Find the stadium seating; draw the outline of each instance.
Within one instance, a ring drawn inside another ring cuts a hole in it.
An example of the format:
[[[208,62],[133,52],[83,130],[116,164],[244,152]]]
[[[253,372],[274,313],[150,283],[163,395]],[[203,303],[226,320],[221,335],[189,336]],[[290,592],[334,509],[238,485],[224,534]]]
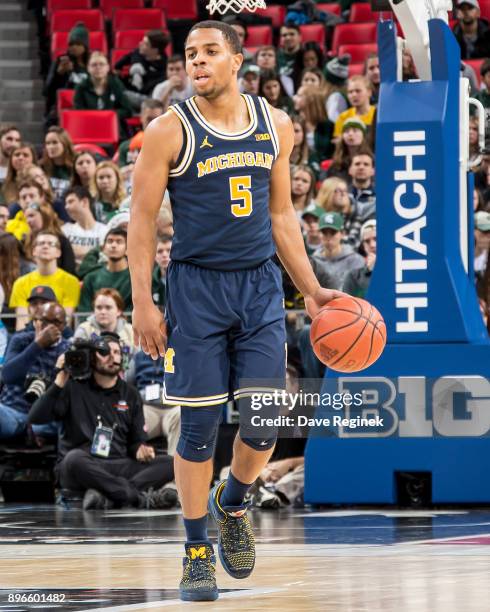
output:
[[[57,113],[59,118],[63,110],[73,109],[73,106],[75,90],[73,89],[61,89],[57,91]]]
[[[480,13],[482,18],[487,20],[490,21],[490,2],[487,0],[480,0],[479,5],[480,3]]]
[[[89,31],[100,31],[104,30],[104,19],[100,10],[94,9],[88,9],[86,10],[78,9],[76,10],[59,10],[53,11],[50,22],[50,30],[53,32],[68,32],[79,22],[83,22]]]
[[[368,43],[366,44],[351,44],[341,45],[338,49],[339,55],[348,54],[351,56],[351,63],[363,63],[370,53],[377,53],[377,45],[374,43]]]
[[[146,31],[154,29],[164,29],[166,25],[165,15],[161,9],[116,9],[113,14],[113,20],[112,25],[115,32],[127,30],[143,29]]]
[[[360,62],[362,63],[350,63],[348,67],[348,71],[349,77],[356,75],[360,75],[364,74],[364,62]]]
[[[256,14],[261,16],[270,18],[272,20],[272,24],[273,28],[280,28],[283,24],[285,20],[286,14],[286,7],[279,5],[270,5],[264,9],[260,9],[256,10]]]
[[[178,19],[192,20],[193,21],[198,19],[198,11],[197,0],[153,0],[153,7],[163,9],[167,19],[177,20]]]
[[[339,4],[337,3],[320,3],[316,5],[316,7],[319,11],[329,12],[335,14],[339,16],[341,15],[341,8]]]
[[[112,49],[111,54],[111,69],[115,71],[115,66],[117,62],[129,52],[129,49]],[[129,73],[129,66],[125,66],[121,71],[121,76],[127,76]]]
[[[272,30],[270,26],[266,25],[259,25],[257,26],[248,26],[247,32],[246,45],[255,46],[267,45],[271,45],[273,41]]]
[[[92,8],[92,0],[47,0],[47,4],[46,7],[47,11],[47,15],[50,16],[53,11],[58,10],[90,9]]]
[[[116,9],[140,9],[144,8],[144,0],[99,0],[100,10],[101,10],[106,20],[111,20],[113,17],[113,11]]]
[[[89,143],[106,144],[116,147],[119,141],[119,132],[118,117],[116,111],[108,110],[65,110],[61,112],[60,121],[60,125],[69,132],[72,140],[75,144]]]
[[[376,43],[377,23],[349,23],[347,24],[340,24],[335,27],[332,42],[332,50],[336,55],[340,46],[340,45],[351,44],[357,44]]]
[[[300,26],[300,29],[303,43],[308,42],[317,42],[323,51],[325,49],[325,40],[326,32],[324,24],[310,24]]]
[[[115,37],[114,48],[119,51],[124,50],[126,54],[128,51],[136,48],[147,32],[147,30],[127,30],[125,31],[120,31],[115,33]],[[166,52],[167,56],[172,55],[173,51],[172,43],[169,43],[166,48]]]
[[[366,3],[361,3],[357,2],[352,4],[349,17],[349,22],[353,23],[370,22],[374,22],[378,21],[379,17],[379,13],[373,12],[371,9],[370,4]]]
[[[51,55],[53,59],[61,55],[66,54],[67,50],[69,32],[53,32],[51,39]],[[104,31],[96,31],[92,32],[89,32],[89,45],[90,49],[100,51],[107,55],[108,51],[108,47],[106,37]]]

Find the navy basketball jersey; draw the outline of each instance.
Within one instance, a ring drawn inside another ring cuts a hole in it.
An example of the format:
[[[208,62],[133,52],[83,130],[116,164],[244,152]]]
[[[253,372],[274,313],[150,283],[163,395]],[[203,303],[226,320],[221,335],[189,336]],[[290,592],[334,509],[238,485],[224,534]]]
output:
[[[269,195],[271,168],[279,152],[279,141],[267,103],[263,98],[242,94],[247,105],[250,121],[246,129],[236,133],[223,133],[208,123],[199,111],[194,97],[171,107],[182,123],[185,135],[185,144],[177,167],[169,172],[168,188],[170,195],[174,220],[174,235],[171,253],[171,260],[191,263],[211,269],[226,270],[237,270],[255,267],[272,256],[275,251],[272,234],[269,206]]]

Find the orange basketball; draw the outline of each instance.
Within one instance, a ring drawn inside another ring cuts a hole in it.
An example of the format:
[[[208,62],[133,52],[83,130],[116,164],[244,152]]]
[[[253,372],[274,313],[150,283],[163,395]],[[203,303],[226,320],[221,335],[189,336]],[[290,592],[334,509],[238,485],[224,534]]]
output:
[[[386,328],[383,318],[376,308],[363,299],[351,297],[341,297],[330,301],[318,314],[312,322],[310,333],[311,344],[316,355],[327,367],[340,372],[354,372],[362,370],[370,366],[379,358],[386,344]]]

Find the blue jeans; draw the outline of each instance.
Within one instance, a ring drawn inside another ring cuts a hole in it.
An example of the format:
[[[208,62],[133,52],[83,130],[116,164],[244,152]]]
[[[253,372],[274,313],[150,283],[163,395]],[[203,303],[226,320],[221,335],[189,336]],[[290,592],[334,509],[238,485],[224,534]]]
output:
[[[26,433],[28,414],[14,409],[0,402],[0,439],[5,439],[20,436]],[[45,424],[32,426],[34,434],[41,437],[57,437],[58,433],[58,428],[55,422]]]

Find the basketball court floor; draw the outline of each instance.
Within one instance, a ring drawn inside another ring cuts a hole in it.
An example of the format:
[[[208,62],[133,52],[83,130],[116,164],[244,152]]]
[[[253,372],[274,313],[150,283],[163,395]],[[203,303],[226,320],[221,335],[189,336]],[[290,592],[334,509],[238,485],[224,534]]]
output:
[[[0,505],[0,611],[19,612],[34,610],[120,612],[197,609],[245,611],[272,610],[343,612],[465,612],[490,610],[490,509],[422,510],[362,509],[251,511],[258,544],[257,566],[251,577],[242,581],[233,580],[219,567],[220,600],[208,603],[184,603],[179,601],[177,587],[180,579],[183,531],[178,511],[128,511],[84,512],[78,509],[65,510],[52,506]]]

